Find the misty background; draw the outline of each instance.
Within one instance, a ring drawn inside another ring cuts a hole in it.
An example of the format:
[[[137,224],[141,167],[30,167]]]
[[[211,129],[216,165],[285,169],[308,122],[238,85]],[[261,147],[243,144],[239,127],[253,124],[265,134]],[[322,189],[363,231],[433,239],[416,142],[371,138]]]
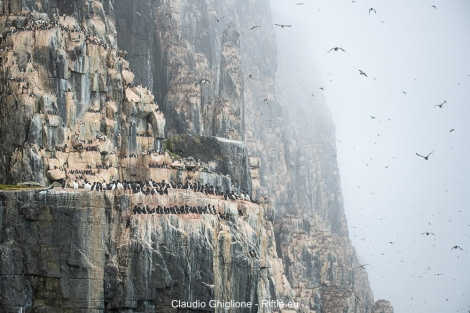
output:
[[[331,158],[338,158],[345,212],[348,218],[349,236],[369,274],[369,279],[376,300],[384,298],[392,302],[395,312],[467,312],[470,308],[470,174],[468,137],[470,129],[470,2],[463,0],[441,1],[422,0],[410,1],[302,1],[270,0],[275,23],[293,26],[276,29],[279,57],[279,79],[295,89],[298,98],[288,100],[301,105],[311,103],[312,109],[327,104],[336,126],[336,151],[332,151]],[[427,155],[433,151],[427,160],[415,154]],[[345,50],[332,51],[335,46]]]

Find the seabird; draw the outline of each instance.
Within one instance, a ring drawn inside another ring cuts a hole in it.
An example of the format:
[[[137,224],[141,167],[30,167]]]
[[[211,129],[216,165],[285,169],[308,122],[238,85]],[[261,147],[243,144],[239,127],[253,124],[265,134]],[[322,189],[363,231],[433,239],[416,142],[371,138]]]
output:
[[[416,155],[421,157],[425,159],[426,160],[428,160],[429,156],[434,152],[434,150],[431,152],[426,156],[421,155],[417,153],[416,154]]]
[[[87,191],[91,191],[91,184],[88,183],[90,182],[86,182],[84,186],[84,190]]]
[[[219,19],[215,16],[213,17],[216,19],[217,23],[221,21],[225,16],[224,16]]]
[[[370,8],[369,10],[369,14],[370,16],[371,11],[375,13],[376,15],[376,10],[374,8]]]
[[[139,16],[143,16],[138,12],[135,13],[138,14]]]
[[[363,264],[358,266],[357,265],[356,270],[361,269],[365,269],[365,266],[369,265],[367,264]]]
[[[459,249],[463,251],[463,250],[460,246],[456,245],[452,247],[451,250],[455,249]]]
[[[424,232],[420,234],[422,235],[426,235],[427,236],[431,235],[435,236],[435,234],[431,232]]]
[[[197,83],[196,81],[195,85],[196,87],[199,83],[200,84],[210,83],[210,81],[204,78],[202,79],[200,79]]]
[[[53,185],[51,186],[50,187],[46,189],[42,189],[42,190],[35,192],[38,194],[42,194],[40,195],[45,194],[46,194],[55,187]]]
[[[358,70],[360,73],[360,75],[365,75],[363,76],[367,77],[367,74],[361,70],[360,69]]]
[[[253,26],[249,29],[252,30],[256,28],[260,27],[262,26],[256,25]]]
[[[449,132],[452,132],[456,130],[452,128],[452,130],[451,128]]]
[[[75,180],[73,183],[73,189],[76,190],[78,189],[78,182]]]
[[[431,5],[431,7],[434,7],[432,8],[437,9],[435,5]]]
[[[443,106],[446,102],[446,100],[445,100],[440,104],[435,105],[432,107],[437,107],[442,108]]]
[[[344,52],[346,51],[342,48],[340,47],[334,47],[330,49],[327,53],[331,52],[332,50],[336,51],[340,50]]]
[[[282,28],[287,27],[292,27],[292,25],[284,24],[273,24]]]

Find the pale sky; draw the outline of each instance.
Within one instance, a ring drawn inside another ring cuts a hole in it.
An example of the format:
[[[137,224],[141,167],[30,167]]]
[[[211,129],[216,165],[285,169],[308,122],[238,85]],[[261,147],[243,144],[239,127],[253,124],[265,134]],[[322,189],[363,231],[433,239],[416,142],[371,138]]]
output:
[[[337,152],[344,203],[351,239],[362,263],[368,263],[369,280],[376,299],[384,298],[391,301],[396,312],[468,312],[470,306],[470,139],[470,0],[412,0],[378,1],[272,0],[274,23],[293,24],[291,28],[276,29],[281,62],[290,62],[292,79],[296,78],[319,99],[324,99],[331,110],[336,127]],[[426,155],[433,151],[427,161],[415,153]],[[342,47],[345,51],[328,51],[334,47]],[[441,109],[434,106],[445,102]],[[299,62],[311,63],[303,67]],[[451,249],[456,245],[464,249]],[[359,69],[368,76],[360,75]]]

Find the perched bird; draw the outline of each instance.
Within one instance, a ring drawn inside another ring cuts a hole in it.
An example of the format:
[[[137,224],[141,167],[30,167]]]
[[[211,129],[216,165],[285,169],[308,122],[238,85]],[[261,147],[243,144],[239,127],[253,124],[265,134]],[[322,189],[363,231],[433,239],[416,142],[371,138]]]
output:
[[[434,152],[434,150],[431,152],[426,156],[421,155],[417,153],[416,154],[416,155],[421,157],[425,159],[426,160],[428,160],[429,156]]]
[[[369,16],[371,12],[374,12],[376,15],[376,10],[374,8],[370,8],[369,11]]]
[[[360,75],[365,75],[363,76],[367,77],[367,74],[361,70],[360,69],[358,70],[360,73]]]
[[[440,104],[435,105],[432,107],[437,107],[442,108],[443,106],[446,102],[446,100],[445,100]]]
[[[253,26],[249,29],[252,30],[256,28],[260,27],[262,26],[256,25]]]
[[[292,27],[292,25],[282,24],[274,24],[277,26],[282,27],[280,28],[288,27]]]
[[[459,249],[463,251],[463,250],[460,246],[456,245],[452,247],[451,250],[455,249]]]
[[[327,53],[331,52],[332,50],[336,51],[340,50],[344,52],[346,51],[342,48],[340,47],[334,47],[330,49]]]

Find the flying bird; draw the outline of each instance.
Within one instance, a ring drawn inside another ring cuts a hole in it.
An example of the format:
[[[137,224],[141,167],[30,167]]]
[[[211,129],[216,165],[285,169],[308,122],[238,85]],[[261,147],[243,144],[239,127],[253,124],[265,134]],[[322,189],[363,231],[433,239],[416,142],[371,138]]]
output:
[[[428,160],[429,156],[434,152],[434,150],[431,152],[426,156],[421,155],[417,153],[416,154],[416,155],[425,159],[426,160]]]
[[[440,104],[435,105],[432,107],[437,107],[442,108],[443,106],[446,102],[446,100],[445,100]]]
[[[303,5],[305,3],[302,2],[298,2],[300,3],[296,3],[296,5]]]
[[[53,184],[52,186],[48,187],[49,188],[43,189],[42,190],[35,192],[38,194],[42,194],[40,195],[45,194],[47,194],[50,190],[54,188]]]
[[[196,87],[199,83],[200,84],[210,83],[210,81],[204,78],[202,79],[200,79],[197,83],[196,81],[195,85]]]
[[[135,13],[138,14],[139,16],[143,16],[138,12]]]
[[[431,232],[424,232],[420,234],[422,235],[426,235],[427,236],[431,235],[435,236],[435,234]]]
[[[342,48],[340,47],[334,47],[330,49],[327,53],[331,52],[332,50],[336,51],[340,50],[344,52],[346,51]]]
[[[456,245],[452,247],[451,250],[455,249],[459,249],[463,251],[463,250],[460,246]]]
[[[455,131],[455,129],[451,128],[453,129],[450,129],[449,133],[450,131],[450,133]]]
[[[224,19],[225,16],[224,16],[219,19],[215,16],[214,17],[216,20],[218,24],[222,19]]]
[[[252,30],[256,28],[260,27],[262,26],[256,25],[253,26],[249,29]]]
[[[292,27],[292,25],[282,24],[274,24],[277,26],[282,27],[280,28],[288,27]]]
[[[432,8],[437,9],[435,5],[431,5],[431,7],[434,7]]]
[[[365,269],[365,266],[369,265],[367,264],[362,264],[364,265],[360,265],[356,267],[356,270],[361,269]]]
[[[369,16],[371,12],[375,12],[373,13],[377,14],[375,9],[374,8],[370,8],[369,11]]]
[[[360,75],[365,75],[363,76],[367,77],[367,74],[361,70],[360,69],[358,70],[360,73]]]

